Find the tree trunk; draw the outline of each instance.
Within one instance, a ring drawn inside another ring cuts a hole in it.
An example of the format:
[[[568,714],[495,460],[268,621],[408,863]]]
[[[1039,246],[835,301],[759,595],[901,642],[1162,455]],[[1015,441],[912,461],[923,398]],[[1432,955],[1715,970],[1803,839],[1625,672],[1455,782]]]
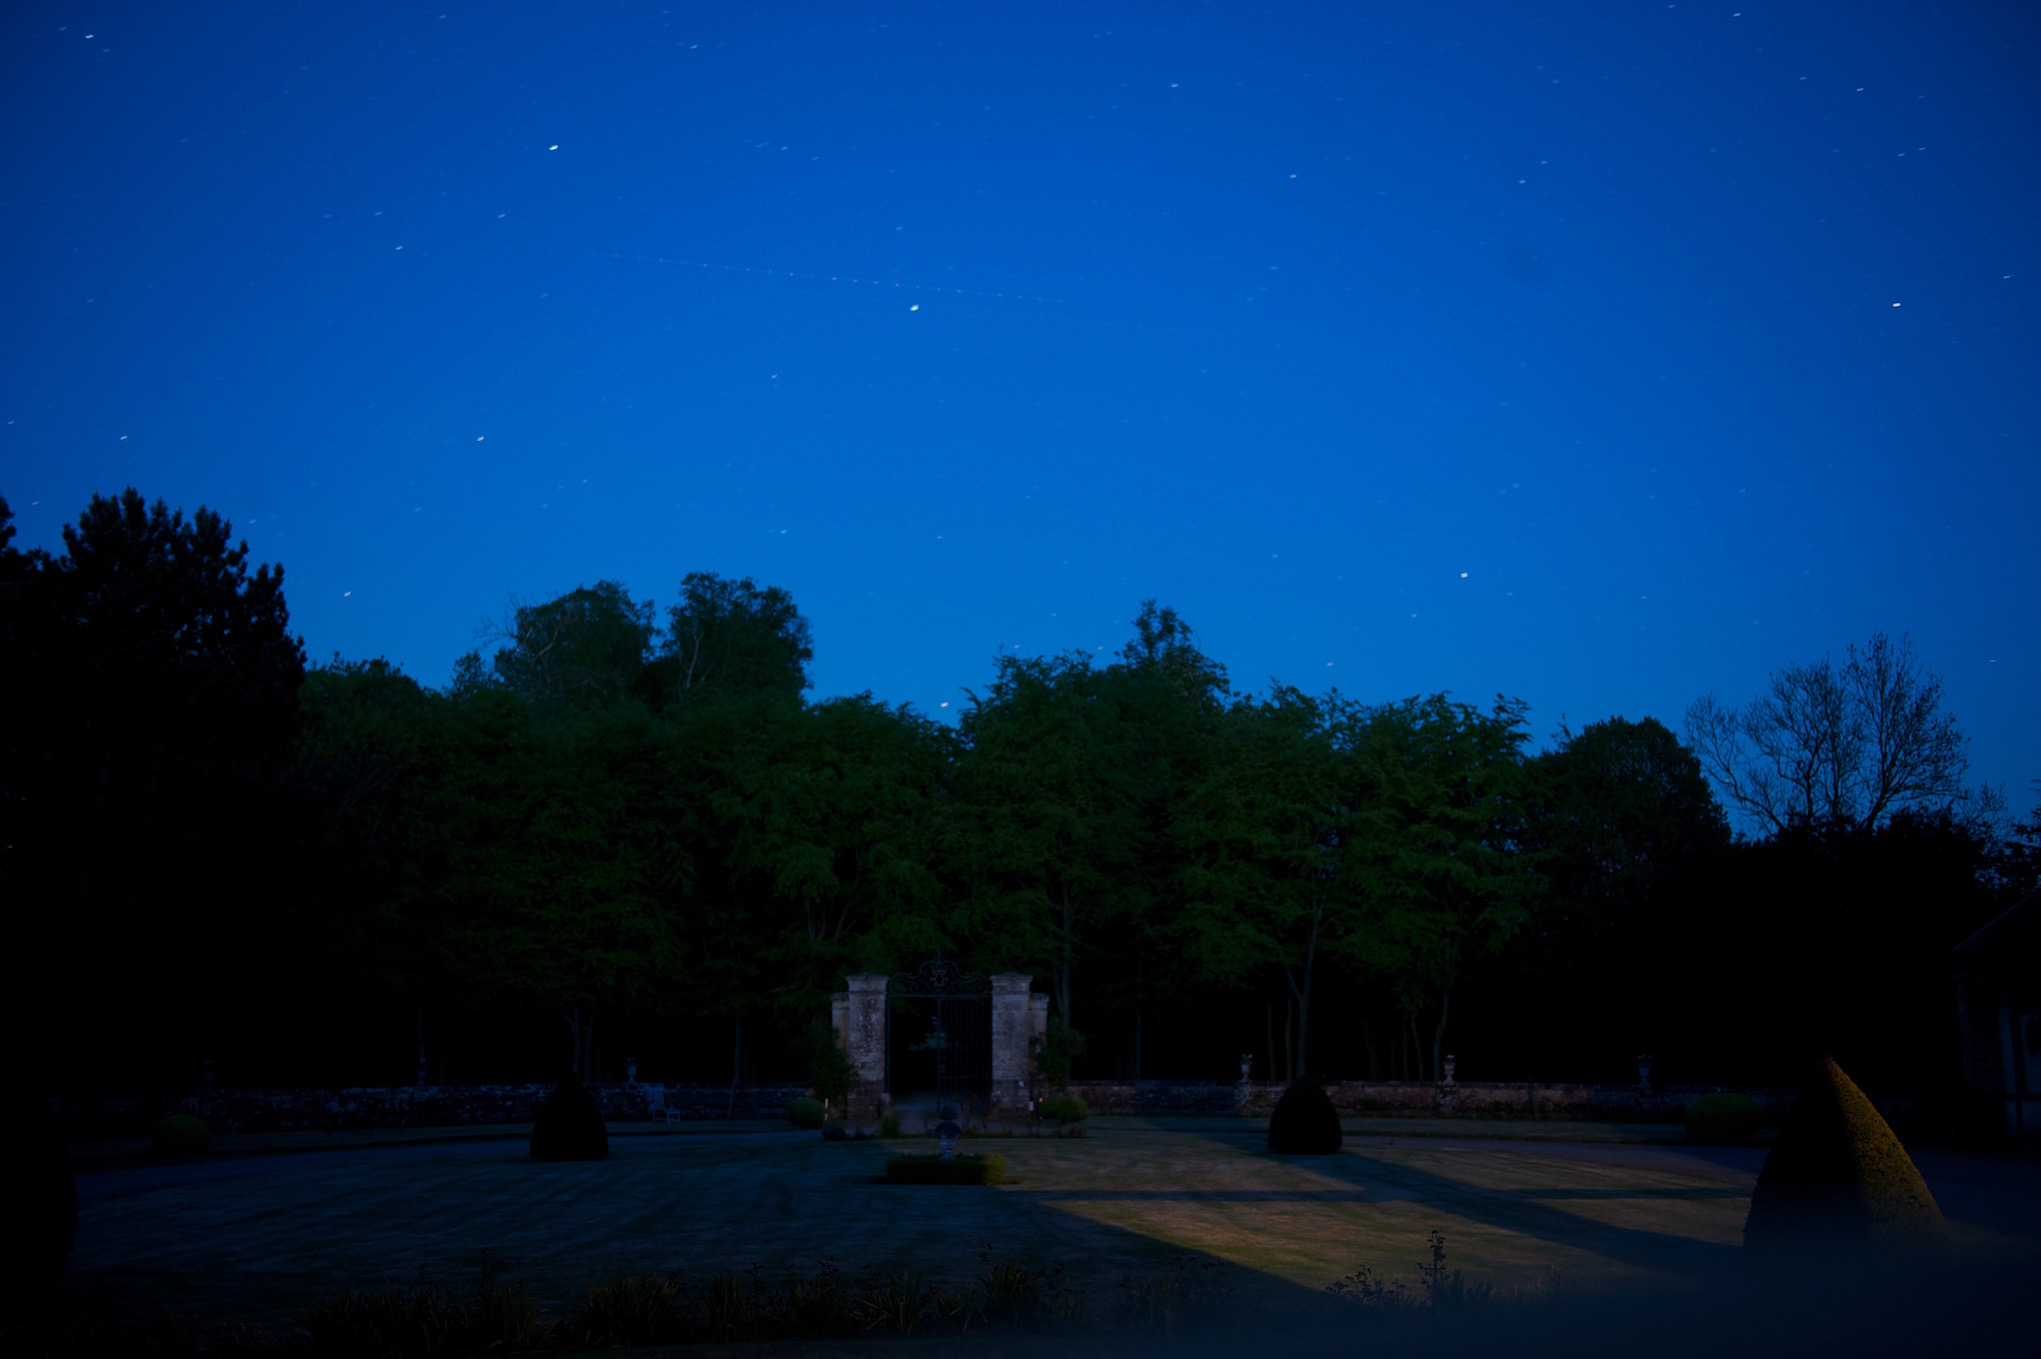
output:
[[[414,999],[414,1027],[416,1047],[416,1084],[421,1087],[427,1085],[428,1064],[426,1043],[423,1024],[422,1001]]]
[[[1066,885],[1061,892],[1063,922],[1062,933],[1062,954],[1055,967],[1055,981],[1056,1000],[1062,1020],[1067,1025],[1074,1027],[1071,1006],[1072,962],[1075,907]]]
[[[741,1017],[733,1020],[733,1050],[731,1083],[726,1111],[726,1118],[734,1118],[734,1103],[740,1077],[742,1054],[742,1032]]]
[[[1278,1079],[1277,1050],[1274,1037],[1272,1002],[1266,1002],[1265,1007],[1265,1041],[1267,1056],[1267,1069],[1271,1080]]]
[[[563,1018],[568,1026],[572,1048],[571,1067],[573,1078],[584,1083],[589,1082],[594,1041],[595,1019],[592,1006],[586,1014],[579,1003],[563,1008]]]
[[[1308,1066],[1308,1026],[1311,992],[1314,975],[1316,938],[1323,912],[1323,901],[1315,905],[1302,971],[1301,983],[1286,965],[1284,975],[1296,1005],[1294,1058],[1290,1068],[1290,1079],[1295,1080]]]
[[[1284,1047],[1284,1066],[1287,1080],[1294,1081],[1297,1075],[1295,1055],[1295,1003],[1293,989],[1286,993],[1285,1024],[1283,1033]]]
[[[1132,1077],[1137,1084],[1141,1078],[1141,1069],[1143,1026],[1142,992],[1143,962],[1141,954],[1137,950],[1136,963]]]
[[[1432,1049],[1432,1059],[1433,1079],[1440,1079],[1443,1074],[1442,1056],[1443,1046],[1443,1037],[1446,1030],[1449,1015],[1452,984],[1450,978],[1446,984],[1442,996],[1440,1016],[1434,1034]]]

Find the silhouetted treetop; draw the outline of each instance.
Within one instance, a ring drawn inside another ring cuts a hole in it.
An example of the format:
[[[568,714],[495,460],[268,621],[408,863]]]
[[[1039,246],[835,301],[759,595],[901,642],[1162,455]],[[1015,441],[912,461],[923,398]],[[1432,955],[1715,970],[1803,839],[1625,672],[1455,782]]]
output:
[[[645,669],[654,632],[652,603],[634,604],[624,586],[606,579],[541,604],[517,607],[506,630],[508,644],[496,652],[492,664],[497,679],[530,702],[597,701],[630,693]]]
[[[1923,669],[1907,638],[1895,642],[1880,631],[1861,652],[1853,643],[1840,670],[1827,658],[1772,674],[1767,692],[1742,709],[1722,705],[1711,693],[1691,704],[1686,717],[1686,736],[1724,796],[1770,832],[1797,822],[1872,827],[1903,810],[1934,813],[1965,808],[1988,815],[1999,801],[1992,790],[1966,787],[1968,741],[1941,706],[1941,677]]]
[[[749,577],[734,581],[710,572],[693,572],[684,577],[680,601],[667,609],[668,624],[655,667],[661,698],[688,705],[709,697],[752,695],[796,701],[812,684],[805,668],[813,656],[810,627],[788,592],[778,587],[760,587]]]

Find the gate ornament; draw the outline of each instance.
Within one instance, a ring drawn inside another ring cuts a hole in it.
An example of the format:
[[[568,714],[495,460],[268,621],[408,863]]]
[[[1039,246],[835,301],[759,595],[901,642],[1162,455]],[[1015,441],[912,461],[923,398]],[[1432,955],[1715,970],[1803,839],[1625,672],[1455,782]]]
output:
[[[955,962],[946,959],[938,952],[914,971],[893,974],[889,988],[895,995],[918,998],[962,996],[982,997],[990,995],[990,984],[985,974],[965,973]]]

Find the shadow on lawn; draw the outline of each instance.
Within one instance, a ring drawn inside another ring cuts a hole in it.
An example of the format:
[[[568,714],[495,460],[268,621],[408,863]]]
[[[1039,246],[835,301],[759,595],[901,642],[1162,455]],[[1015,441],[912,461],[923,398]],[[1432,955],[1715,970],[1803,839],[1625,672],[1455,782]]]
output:
[[[1685,1277],[1712,1279],[1734,1268],[1741,1257],[1739,1247],[1649,1229],[1618,1226],[1579,1216],[1544,1200],[1601,1201],[1639,1200],[1702,1201],[1748,1198],[1748,1191],[1727,1185],[1681,1188],[1508,1190],[1467,1184],[1377,1155],[1374,1148],[1349,1146],[1336,1154],[1304,1157],[1277,1156],[1260,1149],[1260,1134],[1214,1133],[1204,1135],[1246,1155],[1300,1166],[1356,1186],[1351,1190],[1241,1191],[1237,1194],[1169,1193],[1125,1195],[1163,1199],[1374,1203],[1415,1202],[1452,1216],[1530,1238],[1599,1255],[1622,1264]],[[1075,1196],[1108,1200],[1120,1195],[1110,1192]]]

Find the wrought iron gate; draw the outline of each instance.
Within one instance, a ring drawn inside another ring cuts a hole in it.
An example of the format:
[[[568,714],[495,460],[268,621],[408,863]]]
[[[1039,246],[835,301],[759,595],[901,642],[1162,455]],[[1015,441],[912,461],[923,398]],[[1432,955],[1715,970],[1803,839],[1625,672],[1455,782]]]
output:
[[[914,971],[894,974],[888,983],[886,1089],[896,1099],[919,1091],[923,1081],[931,1081],[938,1107],[950,1106],[961,1112],[985,1112],[991,1094],[991,987],[985,975],[968,973],[938,953]]]

